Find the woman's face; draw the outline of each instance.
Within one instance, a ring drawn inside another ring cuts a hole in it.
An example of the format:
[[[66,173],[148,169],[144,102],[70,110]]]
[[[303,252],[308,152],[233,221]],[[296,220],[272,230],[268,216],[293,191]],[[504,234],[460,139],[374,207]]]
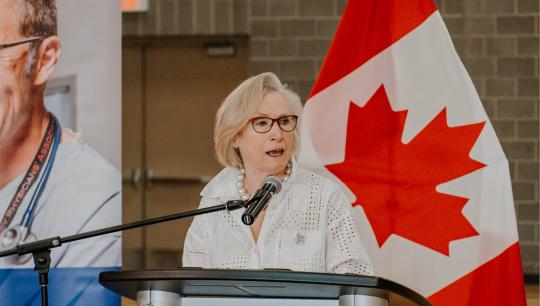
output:
[[[264,175],[279,175],[283,173],[291,157],[293,144],[294,140],[293,135],[294,131],[286,132],[278,127],[278,122],[274,122],[268,132],[264,133],[259,133],[254,130],[251,120],[235,138],[234,144],[240,151],[245,168],[248,174],[251,172],[257,172]],[[290,115],[287,102],[278,92],[271,92],[264,95],[263,99],[252,118],[261,117],[266,117],[276,119],[285,116]]]

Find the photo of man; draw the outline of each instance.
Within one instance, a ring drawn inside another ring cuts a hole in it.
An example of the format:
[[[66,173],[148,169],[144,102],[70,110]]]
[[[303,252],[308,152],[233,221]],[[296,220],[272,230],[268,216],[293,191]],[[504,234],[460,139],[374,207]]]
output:
[[[51,237],[72,235],[121,223],[121,180],[118,170],[105,158],[84,142],[81,135],[63,127],[55,115],[45,108],[45,95],[47,83],[51,79],[61,57],[62,43],[58,35],[56,0],[0,0],[0,250],[7,250],[20,244]],[[83,240],[61,246],[51,252],[51,268],[60,268],[57,272],[51,271],[50,283],[54,286],[54,277],[60,275],[63,268],[81,268],[82,274],[86,268],[103,267],[119,267],[121,263],[121,233]],[[0,304],[22,305],[35,298],[40,299],[31,254],[0,258]],[[85,290],[85,283],[78,285],[68,281],[67,286],[72,293],[70,297],[64,295],[61,301],[66,301]],[[27,276],[32,277],[25,285],[14,288],[15,284]],[[98,271],[86,275],[98,286],[96,279]],[[24,293],[27,298],[21,299],[20,293]],[[50,301],[55,299],[53,290]]]

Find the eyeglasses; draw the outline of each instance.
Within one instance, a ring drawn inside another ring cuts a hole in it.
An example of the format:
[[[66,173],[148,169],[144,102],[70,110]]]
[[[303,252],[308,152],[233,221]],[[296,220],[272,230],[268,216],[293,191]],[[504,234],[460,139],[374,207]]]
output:
[[[35,41],[40,40],[44,37],[31,37],[33,38],[29,38],[21,40],[20,40],[13,42],[2,44],[0,44],[0,50],[12,47],[23,44],[28,43],[34,42]]]
[[[271,130],[273,126],[274,122],[277,122],[280,129],[285,132],[289,132],[294,130],[296,128],[298,116],[294,115],[287,115],[289,116],[284,116],[274,119],[267,117],[260,117],[252,118],[251,121],[253,129],[258,133],[265,133]]]

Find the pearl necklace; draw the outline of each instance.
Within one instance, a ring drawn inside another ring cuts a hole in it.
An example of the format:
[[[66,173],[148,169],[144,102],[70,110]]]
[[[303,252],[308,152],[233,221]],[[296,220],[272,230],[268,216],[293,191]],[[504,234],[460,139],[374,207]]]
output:
[[[239,196],[242,200],[247,200],[251,197],[250,196],[245,188],[244,184],[245,176],[245,170],[244,168],[240,168],[240,173],[237,177],[237,183],[236,181],[237,188],[237,192]],[[282,180],[284,183],[287,182],[290,176],[291,171],[292,167],[292,163],[290,162],[289,162],[286,167],[285,174]]]

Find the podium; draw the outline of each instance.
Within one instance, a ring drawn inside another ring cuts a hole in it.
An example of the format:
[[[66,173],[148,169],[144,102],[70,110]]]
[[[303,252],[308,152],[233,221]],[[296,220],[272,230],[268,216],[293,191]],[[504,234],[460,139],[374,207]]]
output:
[[[302,272],[295,272],[288,270],[227,270],[192,268],[142,270],[101,272],[98,281],[107,288],[123,296],[136,300],[138,305],[167,306],[238,305],[311,305],[360,306],[403,306],[416,305],[427,306],[431,304],[427,299],[410,289],[394,282],[380,277]]]

